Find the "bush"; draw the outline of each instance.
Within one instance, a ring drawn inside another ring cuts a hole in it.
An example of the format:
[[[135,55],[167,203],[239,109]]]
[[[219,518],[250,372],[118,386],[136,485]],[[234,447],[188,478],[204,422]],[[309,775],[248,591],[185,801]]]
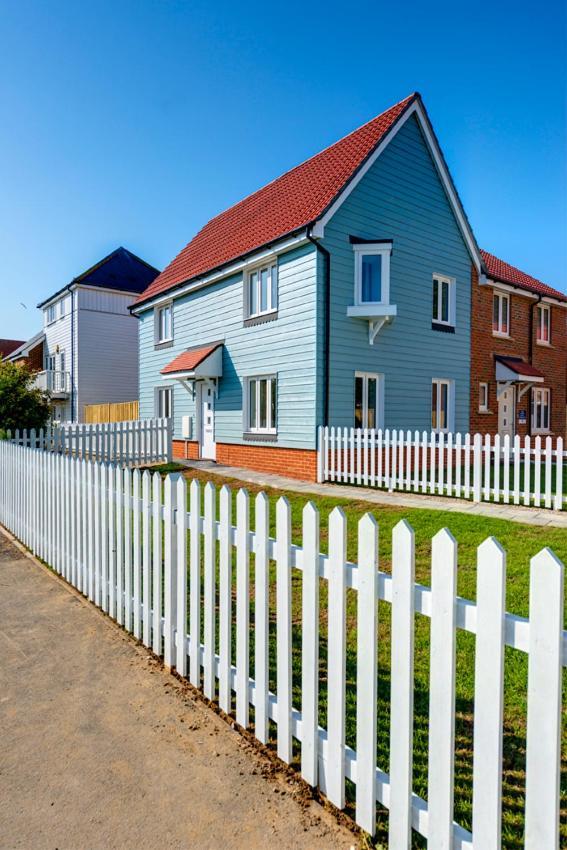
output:
[[[16,364],[0,359],[0,434],[7,431],[11,431],[34,428],[38,430],[46,426],[50,415],[50,406],[49,395],[36,387],[33,382],[34,375],[26,365]]]

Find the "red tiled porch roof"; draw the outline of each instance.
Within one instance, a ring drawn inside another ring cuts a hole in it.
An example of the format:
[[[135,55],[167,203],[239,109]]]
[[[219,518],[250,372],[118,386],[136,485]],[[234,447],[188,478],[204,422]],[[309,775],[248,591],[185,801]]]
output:
[[[545,378],[544,374],[534,366],[519,359],[503,356],[498,356],[496,360],[518,375],[535,377],[540,378]]]
[[[166,375],[177,373],[191,372],[223,343],[216,343],[212,345],[189,349],[183,352],[176,357],[161,370],[161,374]]]
[[[136,303],[141,303],[182,283],[218,268],[284,236],[289,235],[313,223],[323,214],[407,109],[420,95],[414,93],[321,152],[284,174],[211,220],[158,276],[139,297]]]

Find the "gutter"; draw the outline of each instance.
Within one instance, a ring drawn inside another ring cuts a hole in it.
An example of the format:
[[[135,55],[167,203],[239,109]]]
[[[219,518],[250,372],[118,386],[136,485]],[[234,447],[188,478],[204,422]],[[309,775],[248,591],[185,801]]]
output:
[[[313,244],[318,252],[320,252],[324,259],[324,338],[323,367],[323,426],[327,426],[329,422],[330,378],[330,278],[331,256],[329,251],[318,241],[311,236],[312,231],[310,227],[306,234],[307,239]]]

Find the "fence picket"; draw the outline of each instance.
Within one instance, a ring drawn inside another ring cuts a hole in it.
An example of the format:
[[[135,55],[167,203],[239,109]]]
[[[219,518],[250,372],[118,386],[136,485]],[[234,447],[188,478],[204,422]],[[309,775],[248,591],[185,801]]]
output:
[[[430,654],[429,711],[428,805],[428,841],[431,846],[450,850],[453,843],[454,745],[455,684],[455,606],[457,563],[457,543],[447,529],[443,529],[434,536],[432,543],[431,601]]]
[[[255,649],[254,672],[256,686],[255,709],[255,735],[262,743],[266,743],[268,739],[269,715],[269,502],[265,493],[259,492],[255,501],[255,610],[254,619]]]
[[[291,660],[291,572],[290,557],[291,535],[291,511],[289,503],[285,497],[280,497],[276,507],[276,586],[277,608],[276,620],[277,634],[277,701],[278,705],[277,716],[277,755],[284,761],[290,764],[292,757],[291,708],[292,681]]]
[[[142,636],[143,642],[148,648],[151,644],[151,601],[150,597],[151,591],[151,473],[146,469],[142,475],[142,498],[143,502],[142,511]]]
[[[185,677],[187,673],[187,643],[186,639],[187,631],[187,490],[186,479],[182,474],[177,477],[176,496],[176,518],[177,578],[176,600],[177,608],[176,612],[175,661],[176,670],[179,675]]]
[[[167,475],[164,484],[164,577],[163,585],[164,617],[164,645],[163,652],[165,665],[171,669],[174,665],[176,656],[175,649],[175,636],[177,631],[183,643],[183,629],[178,630],[176,621],[177,607],[176,593],[177,589],[177,529],[175,523],[175,513],[179,514],[176,500],[178,475]],[[211,605],[214,611],[214,599]]]
[[[345,513],[336,506],[329,516],[329,569],[328,592],[328,672],[327,676],[328,726],[328,755],[326,769],[327,796],[332,803],[339,808],[343,808],[345,803],[345,725],[346,651],[346,576],[345,572],[347,537],[347,523]]]
[[[301,772],[304,780],[311,786],[317,786],[318,766],[318,694],[319,672],[319,554],[319,514],[312,502],[308,502],[303,509],[303,556],[302,579],[302,721]]]
[[[249,673],[249,516],[249,495],[245,489],[241,489],[237,496],[237,547],[236,580],[236,653],[237,664],[236,685],[236,715],[237,721],[242,727],[247,728],[249,720],[249,700],[248,695]]]
[[[201,555],[200,534],[201,527],[200,513],[201,491],[198,479],[193,479],[190,488],[190,594],[189,598],[190,604],[190,682],[197,688],[200,684],[200,658],[201,646],[200,642],[201,622],[201,578],[200,559]]]
[[[561,712],[564,567],[549,549],[544,549],[532,559],[530,566],[530,621],[529,644],[526,763],[525,850],[539,850],[543,848],[559,848],[558,824],[559,820],[559,793],[561,750],[560,742],[561,726]]]
[[[413,701],[414,679],[413,665],[414,651],[414,584],[415,578],[414,547],[414,532],[406,521],[400,521],[393,530],[392,581],[392,615],[390,752],[389,846],[391,850],[411,846],[411,815],[413,736]]]
[[[477,622],[475,664],[475,672],[473,794],[473,832],[475,846],[488,850],[497,850],[500,846],[501,824],[502,768],[502,733],[504,666],[504,645],[506,558],[503,550],[494,538],[488,538],[478,549],[477,590]]]
[[[215,616],[216,600],[216,490],[213,483],[209,482],[205,485],[204,498],[204,660],[204,693],[207,698],[213,700],[216,692],[215,681],[215,628],[216,620]]]
[[[222,710],[229,714],[232,708],[231,669],[232,643],[232,495],[229,487],[225,485],[221,488],[220,497],[220,539],[219,567],[219,704]]]
[[[357,603],[357,682],[356,737],[357,759],[356,794],[356,823],[372,835],[375,831],[376,815],[376,747],[377,729],[376,710],[377,688],[377,628],[378,574],[377,569],[378,529],[375,519],[366,513],[358,523],[358,559],[359,569]]]

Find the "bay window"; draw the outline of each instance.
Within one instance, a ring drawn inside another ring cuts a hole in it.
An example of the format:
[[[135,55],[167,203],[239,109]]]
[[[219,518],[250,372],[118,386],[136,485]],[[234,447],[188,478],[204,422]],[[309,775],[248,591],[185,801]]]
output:
[[[246,430],[252,433],[276,433],[277,413],[277,377],[273,374],[263,376],[246,378]]]
[[[391,241],[383,243],[358,243],[353,246],[355,254],[355,305],[360,306],[368,304],[389,304],[390,274],[390,258],[392,247]]]

